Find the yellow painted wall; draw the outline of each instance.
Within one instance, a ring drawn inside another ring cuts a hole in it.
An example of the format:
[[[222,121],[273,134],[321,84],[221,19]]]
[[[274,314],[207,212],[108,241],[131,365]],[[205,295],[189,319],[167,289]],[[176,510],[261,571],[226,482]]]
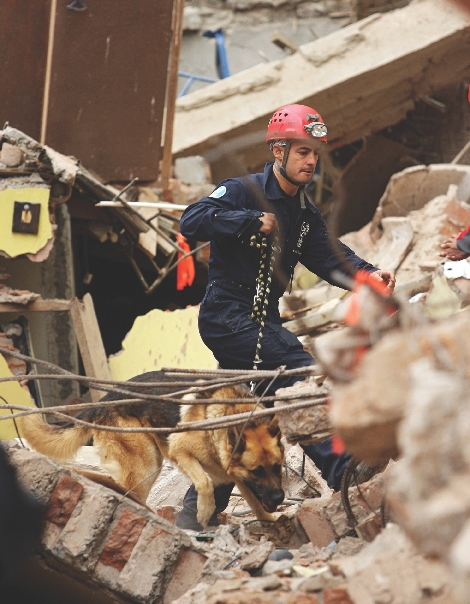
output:
[[[195,368],[212,369],[217,367],[217,363],[211,352],[202,341],[198,331],[197,320],[199,307],[192,307],[187,309],[168,312],[155,309],[136,319],[132,328],[123,342],[123,351],[109,358],[109,367],[114,380],[126,380],[136,375],[149,371],[157,370],[163,367]]]
[[[0,383],[0,396],[4,398],[8,403],[20,405],[35,408],[34,402],[28,392],[17,382],[8,382]],[[18,436],[13,420],[0,420],[0,440],[10,440]],[[4,357],[0,354],[0,377],[11,376],[12,374]],[[11,415],[11,410],[0,408],[0,416],[7,416]],[[5,404],[4,400],[0,397],[0,404]],[[17,419],[16,423],[19,427],[20,422]]]
[[[15,257],[23,254],[30,253],[35,254],[45,246],[47,242],[52,236],[52,230],[48,212],[49,196],[49,188],[24,188],[12,188],[0,191],[0,250],[5,252],[11,257]],[[12,232],[13,215],[14,205],[14,201],[27,201],[41,204],[38,233],[37,235]]]

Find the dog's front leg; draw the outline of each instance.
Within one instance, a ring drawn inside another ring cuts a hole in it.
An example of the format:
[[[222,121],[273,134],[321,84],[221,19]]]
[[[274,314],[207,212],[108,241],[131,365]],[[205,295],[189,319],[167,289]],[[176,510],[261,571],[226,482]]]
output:
[[[211,478],[205,473],[197,459],[188,455],[183,455],[180,453],[177,458],[173,460],[178,466],[181,471],[191,480],[195,487],[198,494],[197,509],[197,521],[206,529],[210,519],[216,508],[214,497],[214,487]]]
[[[264,509],[259,501],[256,497],[252,492],[243,482],[235,481],[236,485],[243,497],[247,502],[258,520],[265,521],[274,522],[278,519],[274,515],[268,512]]]

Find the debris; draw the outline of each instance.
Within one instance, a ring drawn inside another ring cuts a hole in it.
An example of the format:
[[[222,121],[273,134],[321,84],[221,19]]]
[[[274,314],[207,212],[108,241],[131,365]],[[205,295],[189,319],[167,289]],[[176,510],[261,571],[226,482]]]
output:
[[[39,580],[47,582],[55,579],[50,570],[56,568],[69,578],[69,584],[87,585],[112,597],[137,602],[173,601],[195,585],[206,561],[206,556],[194,547],[186,534],[137,503],[83,477],[38,454],[22,449],[11,451],[10,458],[17,469],[20,482],[43,503],[47,505],[42,545],[35,559]]]
[[[41,297],[39,294],[25,290],[20,290],[14,289],[4,284],[0,284],[0,303],[10,303],[26,305],[33,301],[38,299]]]
[[[313,402],[319,398],[319,404],[306,409],[301,409],[288,412],[278,412],[277,415],[281,431],[285,436],[289,442],[306,444],[323,440],[327,436],[331,433],[331,426],[329,420],[326,404],[326,400],[327,390],[323,387],[318,385],[312,377],[304,381],[300,381],[290,387],[277,390],[276,396],[289,396],[289,400],[275,400],[275,407],[287,404],[292,404],[311,396]]]
[[[376,539],[356,555],[333,561],[329,565],[334,574],[347,578],[347,592],[354,603],[376,602],[393,602],[399,604],[408,604],[422,602],[427,597],[449,593],[451,582],[447,571],[443,564],[421,558],[408,539],[398,526],[389,524]]]
[[[405,217],[389,217],[381,219],[381,223],[383,230],[383,234],[379,240],[374,250],[372,263],[381,269],[396,272],[412,246],[414,231],[410,220]]]
[[[291,38],[280,31],[277,30],[271,33],[271,41],[277,46],[289,54],[295,53],[298,49],[298,45]]]
[[[279,105],[292,99],[293,89],[296,102],[312,106],[322,105],[319,98],[328,93],[328,125],[335,147],[340,147],[397,122],[414,106],[414,101],[461,78],[459,73],[468,69],[468,61],[461,48],[467,45],[469,18],[457,8],[445,0],[425,0],[385,14],[376,14],[347,26],[319,39],[300,46],[299,51],[279,62],[256,66],[179,99],[177,103],[173,152],[179,155],[212,154],[211,165],[216,164],[226,167],[235,150],[242,161],[249,155],[248,165],[261,165],[268,157],[262,129]],[[430,64],[429,57],[442,56],[442,62]],[[198,127],[188,129],[188,122]],[[371,57],[370,47],[377,49]],[[367,88],[372,94],[363,95]]]
[[[387,461],[398,454],[397,429],[403,417],[407,403],[406,395],[410,386],[410,365],[421,357],[432,357],[436,350],[441,354],[448,354],[454,364],[459,365],[461,358],[466,358],[466,352],[470,334],[467,313],[462,312],[439,323],[422,326],[415,326],[412,331],[406,330],[389,333],[370,350],[365,353],[357,369],[356,378],[349,384],[337,384],[332,393],[331,421],[352,454],[372,465],[381,462]]]
[[[0,155],[0,162],[4,164],[7,167],[16,167],[22,164],[24,160],[24,156],[21,150],[17,147],[8,143],[4,143],[1,148]]]
[[[210,167],[207,161],[202,156],[191,156],[189,157],[176,158],[174,165],[174,170],[176,178],[182,183],[189,185],[199,185],[212,183],[211,176]]]

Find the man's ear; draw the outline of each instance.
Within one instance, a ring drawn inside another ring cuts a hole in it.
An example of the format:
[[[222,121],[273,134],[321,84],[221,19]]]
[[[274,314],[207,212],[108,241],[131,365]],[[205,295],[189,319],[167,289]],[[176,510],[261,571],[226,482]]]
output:
[[[277,160],[279,164],[282,164],[283,157],[284,153],[284,149],[285,148],[280,145],[274,144],[273,147],[272,151],[275,159]]]
[[[243,434],[240,439],[241,430],[239,426],[234,426],[229,428],[228,429],[228,437],[229,443],[232,448],[236,447],[234,453],[240,455],[244,452],[246,444],[245,436]]]
[[[274,416],[274,417],[268,426],[268,430],[269,434],[273,437],[277,435],[280,435],[280,429],[278,424],[278,420],[276,416]]]

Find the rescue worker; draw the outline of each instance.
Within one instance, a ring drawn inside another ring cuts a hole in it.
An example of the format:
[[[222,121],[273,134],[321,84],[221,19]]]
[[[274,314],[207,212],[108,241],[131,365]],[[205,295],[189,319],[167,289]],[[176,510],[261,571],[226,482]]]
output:
[[[456,236],[448,238],[441,246],[444,251],[440,253],[440,256],[452,260],[462,260],[468,258],[470,255],[470,226]]]
[[[314,174],[321,145],[327,143],[327,128],[316,109],[301,105],[287,105],[275,112],[269,123],[266,138],[274,156],[274,161],[265,165],[264,173],[223,180],[210,195],[189,206],[183,213],[180,224],[181,234],[192,239],[211,242],[208,285],[199,313],[199,331],[202,338],[223,369],[253,369],[260,324],[252,319],[253,303],[260,266],[260,249],[252,245],[252,236],[261,233],[268,238],[268,250],[273,248],[275,256],[258,369],[272,370],[284,365],[289,369],[312,365],[314,360],[295,336],[280,324],[279,299],[292,282],[294,268],[298,262],[327,282],[341,286],[335,279],[336,274],[350,275],[359,269],[364,269],[387,283],[388,291],[393,292],[395,277],[391,272],[378,269],[356,255],[350,248],[338,241],[333,246],[325,222],[317,208],[306,197],[304,189]],[[333,454],[329,440],[305,448],[332,488],[339,489],[342,474],[349,457]],[[177,527],[201,530],[196,520],[197,493],[192,485],[184,499],[184,506],[176,521]],[[226,508],[233,485],[221,485],[215,488],[216,511],[209,524],[217,524],[216,514]],[[273,384],[270,394],[279,388],[291,385],[304,377],[281,377]]]

